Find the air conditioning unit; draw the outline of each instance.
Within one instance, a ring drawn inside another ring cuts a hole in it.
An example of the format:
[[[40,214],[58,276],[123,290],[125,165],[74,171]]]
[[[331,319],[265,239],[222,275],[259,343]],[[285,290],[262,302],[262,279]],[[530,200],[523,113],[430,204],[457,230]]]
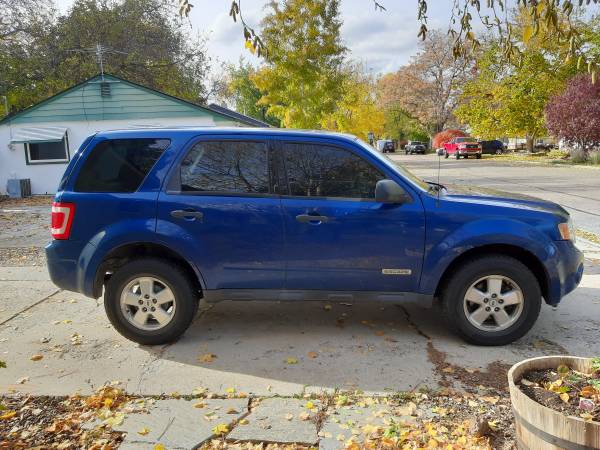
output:
[[[9,179],[7,182],[7,192],[10,198],[25,198],[31,196],[31,186],[30,179]]]

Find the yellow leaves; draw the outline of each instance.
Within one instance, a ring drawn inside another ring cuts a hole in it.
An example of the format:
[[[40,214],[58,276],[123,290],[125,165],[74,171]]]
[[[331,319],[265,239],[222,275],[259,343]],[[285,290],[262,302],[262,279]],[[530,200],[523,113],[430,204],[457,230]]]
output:
[[[569,394],[565,392],[566,393],[561,393],[559,396],[561,400],[565,403],[569,403],[570,398]]]
[[[584,413],[580,414],[580,417],[587,421],[592,421],[593,419],[593,415],[589,413]]]
[[[104,407],[109,408],[109,410],[114,403],[114,400],[111,398],[105,398],[103,402]]]
[[[231,387],[227,387],[229,388],[226,388],[225,392],[228,394],[234,394],[236,392],[235,388]]]
[[[311,409],[315,408],[315,406],[313,402],[311,401],[307,401],[304,406],[307,409]]]
[[[166,450],[165,446],[164,445],[159,443],[154,446],[154,450]]]
[[[147,435],[150,431],[151,430],[146,427],[144,427],[136,432],[138,433],[138,434],[143,436]]]
[[[122,412],[115,412],[113,415],[104,419],[103,423],[112,427],[118,426],[123,424],[125,416],[126,415]]]
[[[239,414],[239,410],[238,412],[235,408],[231,407],[227,409],[226,414]]]
[[[200,401],[196,403],[192,406],[195,408],[200,409],[205,407],[207,405],[204,402]]]
[[[221,436],[228,433],[229,431],[228,425],[223,423],[216,425],[212,430],[213,434],[219,436]]]
[[[238,423],[241,425],[246,425],[250,422],[248,420],[244,418],[245,419],[240,419]]]
[[[252,54],[255,54],[256,50],[256,49],[251,40],[246,40],[245,44],[245,48],[249,50]]]
[[[0,420],[8,420],[16,416],[16,411],[8,411],[0,415]]]
[[[526,45],[527,44],[533,35],[534,28],[530,25],[528,25],[524,27],[523,32],[523,41]]]
[[[285,361],[287,364],[292,365],[296,364],[298,363],[298,359],[293,357],[288,357]]]
[[[210,363],[214,361],[217,357],[217,355],[211,353],[207,353],[198,357],[199,362]]]
[[[43,355],[39,354],[35,354],[30,357],[30,360],[35,362],[43,359]]]

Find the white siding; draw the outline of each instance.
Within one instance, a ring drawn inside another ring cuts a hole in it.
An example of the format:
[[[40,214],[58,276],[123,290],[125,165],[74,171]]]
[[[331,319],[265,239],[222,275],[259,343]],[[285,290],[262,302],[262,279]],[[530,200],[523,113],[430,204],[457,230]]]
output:
[[[0,195],[6,194],[7,180],[13,178],[29,178],[31,182],[32,194],[54,194],[58,184],[68,164],[44,164],[26,165],[24,144],[15,144],[9,146],[10,139],[19,129],[31,127],[31,124],[24,123],[10,126],[6,124],[0,125]],[[67,128],[70,156],[75,153],[85,138],[99,131],[138,128],[145,126],[160,127],[193,126],[215,126],[213,118],[191,117],[189,118],[162,118],[127,120],[93,121],[87,122],[54,122],[36,123],[35,126],[62,126]],[[232,122],[231,124],[224,123],[220,125],[240,125]]]

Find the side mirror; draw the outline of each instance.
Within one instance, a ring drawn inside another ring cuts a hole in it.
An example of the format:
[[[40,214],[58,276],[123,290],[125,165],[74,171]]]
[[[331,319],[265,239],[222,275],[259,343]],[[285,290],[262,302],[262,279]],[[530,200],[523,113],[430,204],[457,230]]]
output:
[[[388,204],[400,204],[412,202],[412,199],[408,193],[399,185],[395,181],[388,179],[377,181],[375,192],[375,201]]]
[[[442,148],[440,148],[436,150],[437,157],[438,156],[444,156],[445,152],[446,151]]]

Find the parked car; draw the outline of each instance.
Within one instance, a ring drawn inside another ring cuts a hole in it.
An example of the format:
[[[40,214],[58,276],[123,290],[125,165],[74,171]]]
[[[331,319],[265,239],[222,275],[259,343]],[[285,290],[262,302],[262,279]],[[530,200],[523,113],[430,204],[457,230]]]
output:
[[[425,154],[427,149],[427,144],[423,142],[417,141],[409,141],[407,145],[405,147],[405,154]]]
[[[444,144],[445,157],[447,158],[451,155],[454,155],[458,159],[461,157],[467,158],[474,155],[477,159],[481,158],[482,150],[481,145],[474,139],[470,137],[454,137],[451,141]]]
[[[428,307],[437,297],[442,303],[449,325],[469,342],[484,345],[504,345],[524,335],[536,321],[543,300],[553,307],[580,283],[584,257],[574,244],[575,234],[568,212],[554,202],[473,187],[446,186],[421,180],[358,139],[336,133],[228,128],[184,128],[101,132],[87,139],[70,161],[56,193],[51,213],[52,242],[45,248],[51,280],[60,288],[98,299],[104,292],[104,306],[111,323],[125,337],[142,344],[163,344],[179,338],[192,323],[200,297],[211,303],[221,300],[320,300],[414,302]]]
[[[385,153],[393,153],[395,152],[395,148],[394,144],[392,140],[378,140],[377,143],[377,148],[380,152]]]
[[[507,150],[506,145],[502,141],[498,140],[489,140],[487,141],[479,141],[482,150],[482,154],[504,154]]]

